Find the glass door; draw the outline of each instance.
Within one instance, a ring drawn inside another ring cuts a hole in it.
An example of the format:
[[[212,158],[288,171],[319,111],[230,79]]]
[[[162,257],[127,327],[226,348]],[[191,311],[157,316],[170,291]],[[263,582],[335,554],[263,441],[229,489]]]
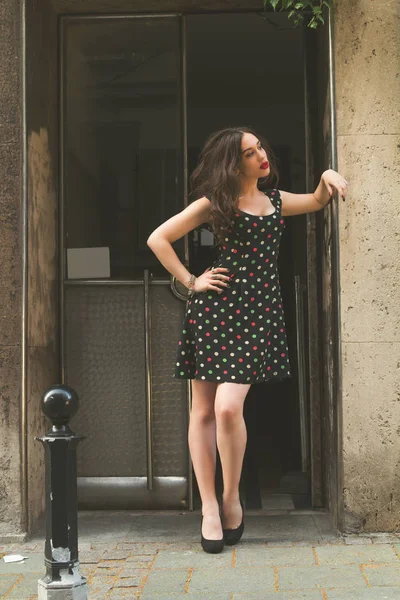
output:
[[[61,247],[61,286],[62,364],[64,381],[76,390],[80,399],[80,409],[73,422],[73,429],[86,436],[78,454],[78,492],[80,508],[178,508],[190,504],[190,466],[187,447],[188,385],[172,377],[175,348],[185,304],[172,293],[169,275],[146,244],[147,237],[161,222],[183,209],[185,201],[185,147],[182,123],[182,25],[178,16],[163,16],[64,18],[61,24],[61,65],[62,197],[60,215]],[[173,245],[182,262],[187,262],[186,239],[180,239]]]

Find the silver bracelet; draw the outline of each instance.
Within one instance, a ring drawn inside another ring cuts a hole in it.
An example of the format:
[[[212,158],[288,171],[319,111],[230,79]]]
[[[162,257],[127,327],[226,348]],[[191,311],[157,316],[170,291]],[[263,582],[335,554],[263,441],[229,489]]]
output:
[[[193,288],[195,283],[196,277],[194,274],[191,274],[189,279],[187,283],[187,286],[189,290],[188,293],[188,297],[190,297],[194,295],[195,291]]]

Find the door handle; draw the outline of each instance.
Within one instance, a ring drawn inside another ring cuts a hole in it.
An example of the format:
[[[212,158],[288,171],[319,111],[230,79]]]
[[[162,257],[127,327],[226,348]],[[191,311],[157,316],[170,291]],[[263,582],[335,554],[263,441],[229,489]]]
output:
[[[306,388],[306,376],[304,340],[304,312],[303,297],[304,287],[301,283],[301,279],[300,275],[295,275],[295,296],[296,318],[296,335],[297,357],[298,386],[299,402],[300,426],[302,472],[306,472],[309,467],[308,429],[307,407],[306,402],[307,395]]]
[[[147,474],[147,486],[148,490],[152,490],[154,481],[153,474],[153,443],[152,420],[152,371],[151,348],[151,310],[150,285],[151,275],[148,269],[144,269],[144,315],[145,337],[145,381],[146,413],[146,452]]]

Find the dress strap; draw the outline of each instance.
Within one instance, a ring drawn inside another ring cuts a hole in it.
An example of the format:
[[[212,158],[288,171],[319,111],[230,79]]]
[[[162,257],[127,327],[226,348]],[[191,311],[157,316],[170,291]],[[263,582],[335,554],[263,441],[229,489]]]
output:
[[[268,195],[271,201],[277,212],[280,210],[281,200],[280,194],[278,189],[274,188],[272,189],[267,190]]]

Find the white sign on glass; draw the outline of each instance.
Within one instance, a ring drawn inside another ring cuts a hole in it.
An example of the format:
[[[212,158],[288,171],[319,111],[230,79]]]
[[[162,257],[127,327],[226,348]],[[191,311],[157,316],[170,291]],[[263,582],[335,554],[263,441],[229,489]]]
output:
[[[110,278],[110,254],[109,247],[93,247],[91,248],[71,248],[67,249],[67,279]]]

